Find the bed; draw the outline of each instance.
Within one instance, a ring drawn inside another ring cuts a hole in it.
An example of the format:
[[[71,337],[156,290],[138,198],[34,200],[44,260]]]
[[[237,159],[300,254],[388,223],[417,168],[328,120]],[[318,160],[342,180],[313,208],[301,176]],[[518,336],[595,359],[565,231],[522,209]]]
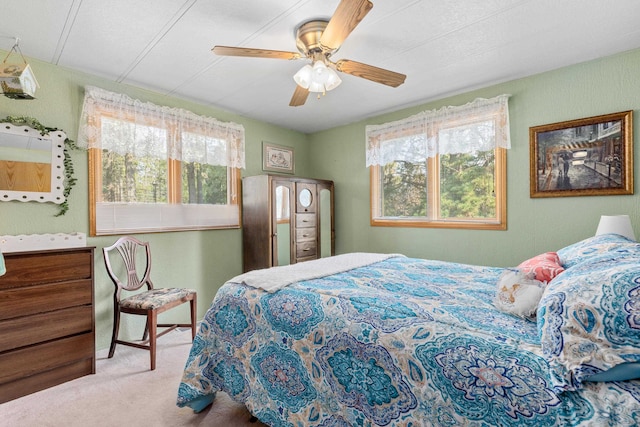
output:
[[[544,253],[510,269],[411,258],[396,254],[348,254],[295,265],[255,271],[236,277],[221,287],[200,326],[185,367],[178,392],[177,406],[203,410],[220,390],[245,405],[254,416],[269,426],[581,426],[623,426],[640,424],[640,245],[615,234],[592,237],[554,252]]]

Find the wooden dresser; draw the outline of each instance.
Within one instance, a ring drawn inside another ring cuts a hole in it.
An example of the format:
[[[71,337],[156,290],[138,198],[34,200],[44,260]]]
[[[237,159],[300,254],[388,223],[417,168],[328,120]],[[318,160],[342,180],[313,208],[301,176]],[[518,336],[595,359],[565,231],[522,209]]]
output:
[[[93,247],[7,253],[3,254],[6,266],[6,274],[0,277],[0,404],[7,401],[95,372],[94,266]]]

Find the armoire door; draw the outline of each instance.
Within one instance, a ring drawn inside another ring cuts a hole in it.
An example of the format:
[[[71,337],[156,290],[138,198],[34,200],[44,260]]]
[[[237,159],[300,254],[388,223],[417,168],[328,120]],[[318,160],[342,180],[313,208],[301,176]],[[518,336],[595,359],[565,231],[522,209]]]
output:
[[[292,234],[293,230],[292,223],[292,218],[294,197],[293,195],[294,187],[292,181],[272,180],[272,198],[273,202],[271,206],[272,212],[271,216],[272,222],[271,226],[273,231],[271,235],[272,255],[272,266],[277,266],[288,265],[295,261],[292,258]]]

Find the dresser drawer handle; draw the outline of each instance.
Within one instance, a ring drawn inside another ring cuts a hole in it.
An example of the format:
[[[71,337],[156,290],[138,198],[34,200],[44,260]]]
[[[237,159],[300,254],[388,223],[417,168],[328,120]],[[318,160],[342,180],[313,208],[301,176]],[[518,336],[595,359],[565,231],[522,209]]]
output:
[[[308,248],[304,248],[303,251],[309,251],[312,249]]]
[[[302,237],[307,237],[310,235],[308,234],[303,234]]]

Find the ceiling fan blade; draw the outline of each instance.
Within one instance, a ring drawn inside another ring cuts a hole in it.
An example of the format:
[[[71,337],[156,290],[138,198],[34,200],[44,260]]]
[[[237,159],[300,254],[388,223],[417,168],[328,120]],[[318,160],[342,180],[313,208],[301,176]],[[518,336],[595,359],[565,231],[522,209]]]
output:
[[[212,50],[215,54],[225,56],[230,56],[253,57],[262,58],[285,59],[291,60],[303,57],[300,53],[284,51],[237,47],[221,46],[215,46]]]
[[[289,105],[292,106],[300,106],[304,105],[306,101],[309,94],[309,91],[298,85],[296,85],[296,88],[292,97]]]
[[[324,30],[320,39],[320,44],[327,49],[332,50],[339,48],[347,37],[366,15],[370,11],[373,6],[370,0],[342,0],[338,6],[332,17]]]
[[[342,59],[335,63],[335,68],[339,71],[379,83],[394,87],[397,87],[404,83],[406,75],[354,61]]]

